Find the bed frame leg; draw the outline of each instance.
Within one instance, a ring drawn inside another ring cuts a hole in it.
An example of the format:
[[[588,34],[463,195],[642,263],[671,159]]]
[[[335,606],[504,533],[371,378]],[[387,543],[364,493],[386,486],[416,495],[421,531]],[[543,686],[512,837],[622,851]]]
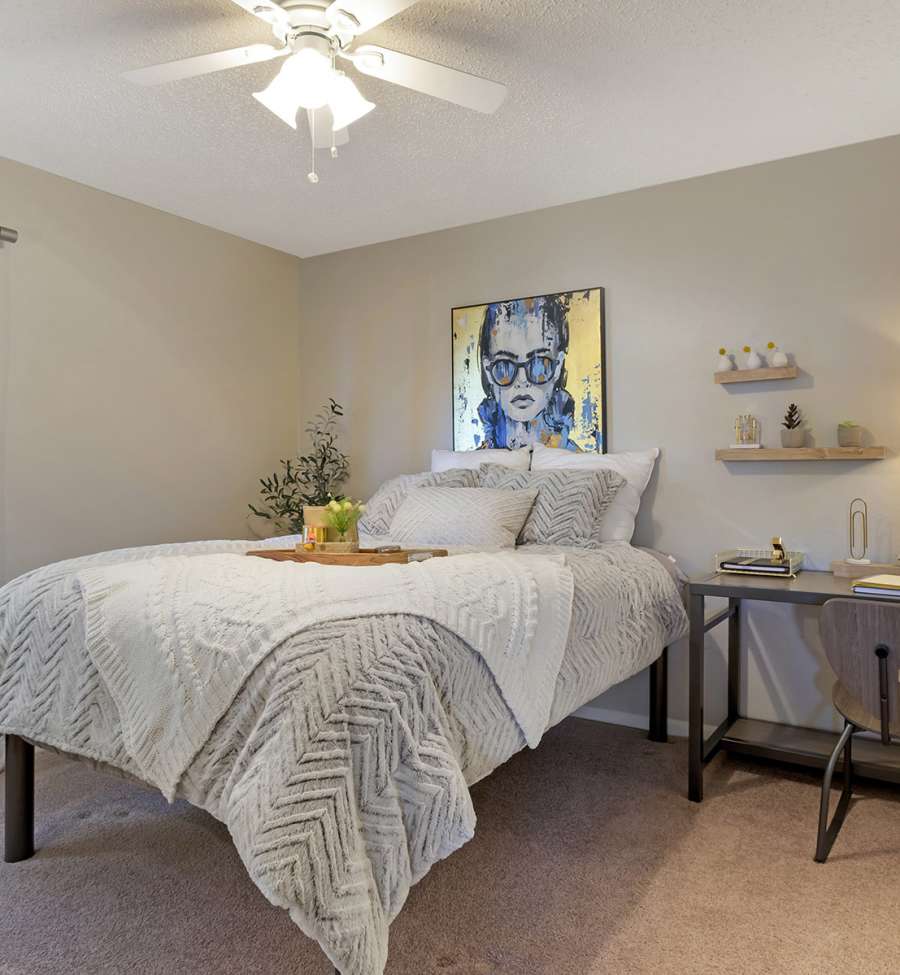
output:
[[[5,843],[4,860],[11,863],[25,860],[34,855],[34,746],[18,736],[6,734],[5,747],[6,764],[5,785]]]
[[[668,680],[668,647],[664,647],[660,656],[650,667],[649,722],[649,740],[656,742],[667,742]]]

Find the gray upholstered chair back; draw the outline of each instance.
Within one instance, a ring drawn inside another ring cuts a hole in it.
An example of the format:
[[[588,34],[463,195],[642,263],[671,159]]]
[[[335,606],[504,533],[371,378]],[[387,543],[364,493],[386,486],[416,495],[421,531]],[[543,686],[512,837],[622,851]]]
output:
[[[820,630],[827,657],[838,679],[834,692],[834,705],[853,725],[886,735],[886,731],[896,736],[900,733],[900,604],[858,599],[832,599],[824,605],[820,618]]]

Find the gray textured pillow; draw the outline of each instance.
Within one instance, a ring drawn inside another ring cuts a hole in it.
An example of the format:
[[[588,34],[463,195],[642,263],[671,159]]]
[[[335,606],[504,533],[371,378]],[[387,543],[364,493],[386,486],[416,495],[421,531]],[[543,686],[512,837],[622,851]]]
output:
[[[525,472],[513,471],[494,465],[481,465],[480,470],[482,485],[486,488],[538,491],[537,498],[519,537],[520,543],[555,544],[594,548],[603,542],[599,523],[625,481],[621,475],[611,470],[581,472],[569,470],[554,470]]]
[[[468,469],[452,469],[441,472],[400,475],[385,482],[379,487],[367,504],[367,509],[358,526],[360,532],[369,535],[384,535],[388,533],[395,514],[410,491],[424,487],[446,487],[457,488],[478,486],[480,482],[478,470]]]
[[[513,547],[537,495],[537,490],[500,490],[481,488],[461,488],[431,487],[410,491],[398,510],[390,527],[391,540],[406,545],[437,546]]]

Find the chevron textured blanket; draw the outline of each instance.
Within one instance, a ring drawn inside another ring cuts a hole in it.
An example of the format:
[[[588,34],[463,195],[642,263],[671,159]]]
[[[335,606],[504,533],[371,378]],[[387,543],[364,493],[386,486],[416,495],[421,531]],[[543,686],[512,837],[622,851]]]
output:
[[[117,707],[126,746],[144,778],[172,799],[182,775],[255,667],[280,643],[315,625],[350,618],[406,613],[432,620],[464,640],[485,661],[530,746],[536,747],[549,721],[555,685],[568,636],[574,580],[561,555],[524,559],[511,552],[432,559],[407,565],[386,565],[377,570],[271,561],[230,554],[164,557],[129,564],[86,569],[76,577],[87,599],[87,648]],[[325,678],[318,687],[329,689]]]
[[[489,665],[453,627],[408,612],[345,618],[317,623],[284,639],[255,666],[180,778],[177,794],[226,823],[251,878],[271,902],[286,909],[299,928],[317,940],[343,975],[382,975],[387,961],[389,923],[402,907],[412,884],[473,835],[476,819],[468,788],[527,745],[524,732]],[[45,567],[0,588],[0,729],[139,778],[147,778],[126,744],[125,725],[111,688],[87,649],[87,625],[80,579],[104,566],[134,565],[163,556],[190,557],[247,551],[247,542],[221,542],[120,551]],[[527,560],[533,552],[564,554],[575,580],[572,619],[546,725],[551,726],[609,687],[643,669],[687,627],[676,584],[657,560],[621,542],[595,551],[530,546],[508,558]],[[65,855],[65,837],[60,837],[58,854]]]

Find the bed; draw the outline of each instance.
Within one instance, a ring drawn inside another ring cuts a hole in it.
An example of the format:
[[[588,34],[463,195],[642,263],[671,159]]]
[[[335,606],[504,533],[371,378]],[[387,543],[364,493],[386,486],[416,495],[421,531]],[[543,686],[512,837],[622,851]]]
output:
[[[593,549],[532,545],[501,553],[463,553],[414,567],[397,567],[402,600],[372,582],[384,569],[341,569],[356,575],[316,577],[317,592],[345,609],[290,623],[308,567],[245,557],[249,542],[206,542],[105,553],[38,569],[0,589],[0,733],[6,734],[6,859],[21,860],[33,853],[33,746],[37,744],[147,782],[204,809],[226,824],[249,875],[272,904],[286,909],[301,930],[319,943],[340,975],[382,975],[387,961],[389,924],[402,907],[412,884],[474,835],[475,815],[468,789],[524,747],[536,747],[543,732],[613,685],[651,667],[651,738],[665,741],[665,648],[687,631],[677,572],[666,558],[619,541]],[[219,642],[243,654],[241,667],[222,657],[203,674],[197,658],[177,656],[182,645],[213,646]],[[273,595],[263,639],[251,638],[241,607],[254,592]],[[232,590],[227,607],[206,593]],[[134,687],[154,685],[153,706]],[[264,544],[283,548],[284,538]]]

